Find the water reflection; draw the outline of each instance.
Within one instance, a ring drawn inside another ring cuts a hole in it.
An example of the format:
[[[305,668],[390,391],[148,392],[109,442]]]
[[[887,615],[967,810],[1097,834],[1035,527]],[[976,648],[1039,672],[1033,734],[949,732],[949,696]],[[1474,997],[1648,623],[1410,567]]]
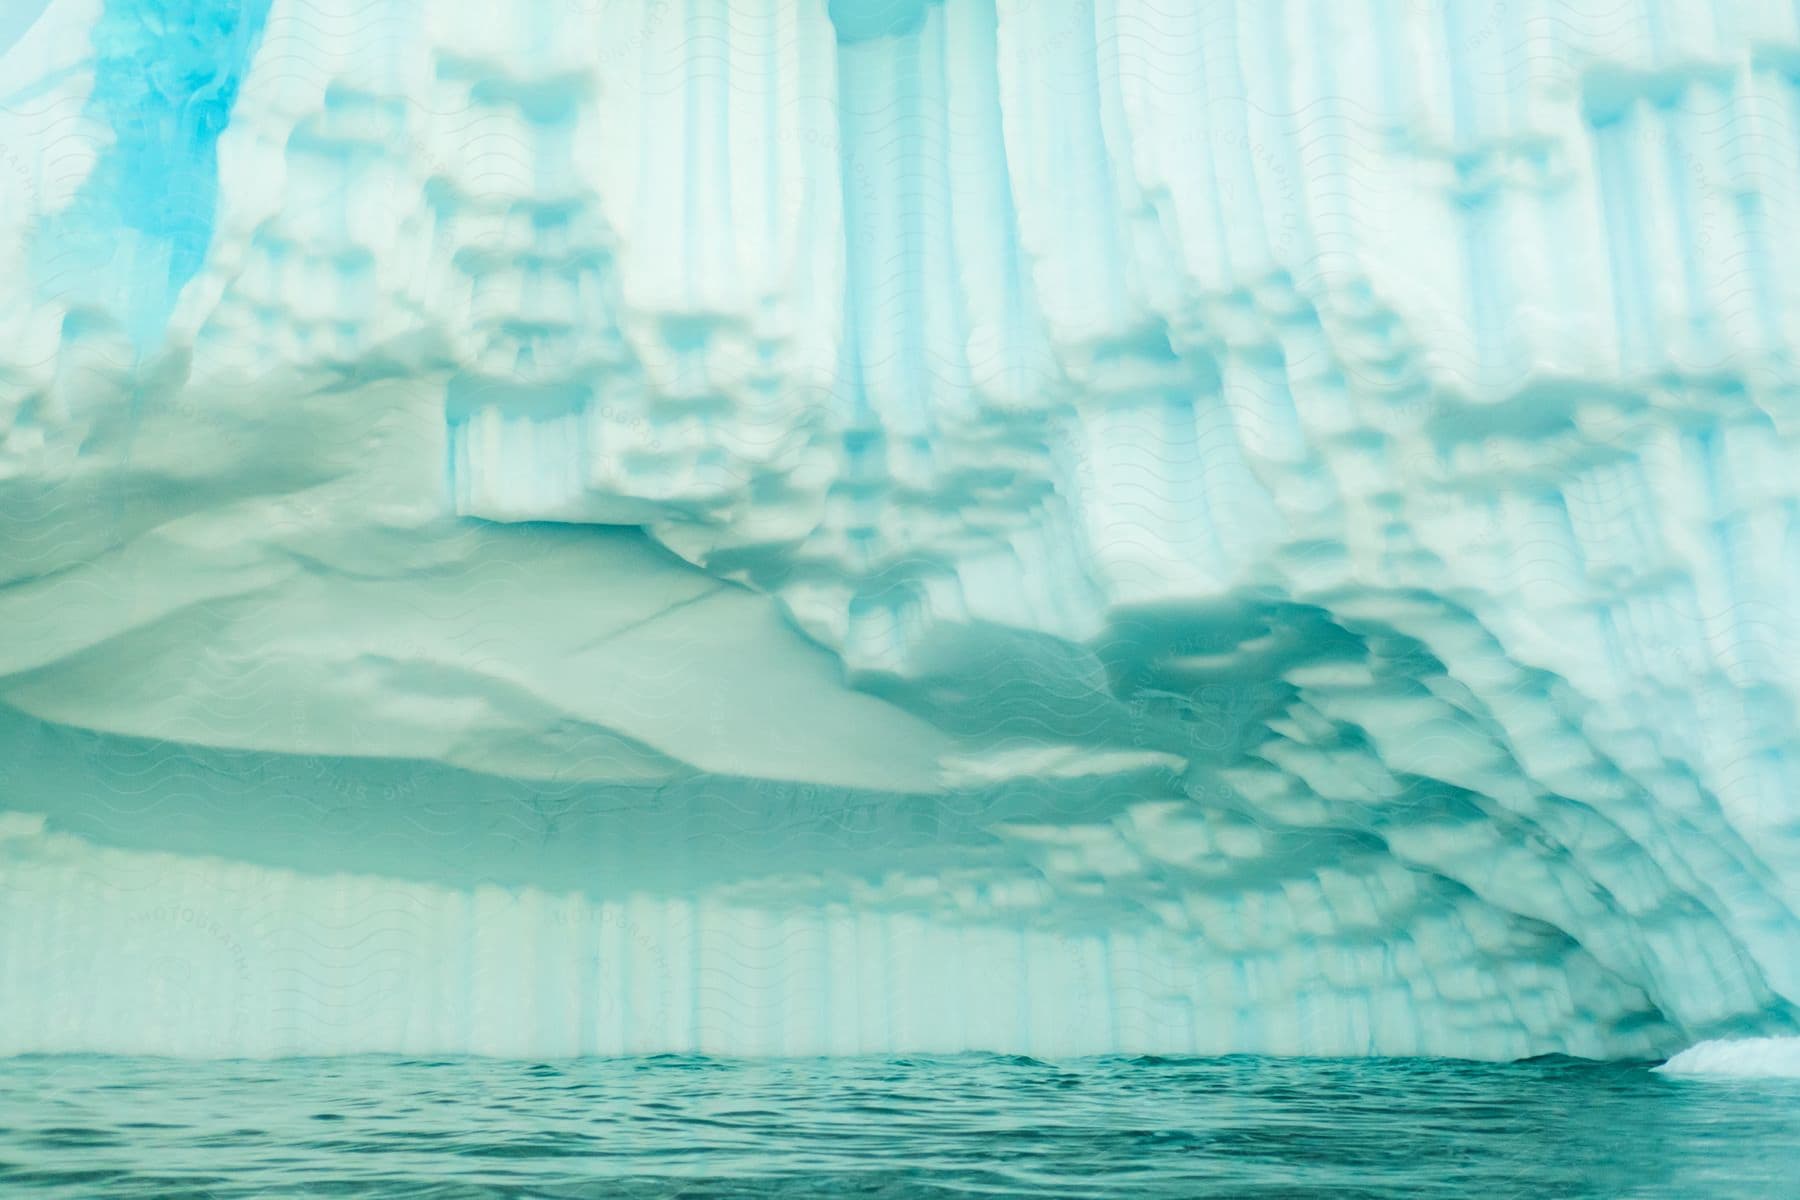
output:
[[[0,1192],[10,1195],[121,1196],[889,1196],[976,1194],[1071,1196],[1598,1197],[1764,1197],[1780,1195],[1800,1172],[1800,1080],[1702,1081],[1656,1077],[1643,1066],[1548,1060],[1499,1066],[1438,1060],[1104,1059],[1058,1064],[999,1057],[724,1062],[684,1056],[546,1063],[377,1057],[210,1063],[81,1056],[17,1058],[0,1063]]]

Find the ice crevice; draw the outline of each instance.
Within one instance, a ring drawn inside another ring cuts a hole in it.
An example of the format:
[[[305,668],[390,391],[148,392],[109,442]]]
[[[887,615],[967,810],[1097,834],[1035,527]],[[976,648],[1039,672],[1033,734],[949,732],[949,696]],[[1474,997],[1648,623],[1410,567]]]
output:
[[[1792,5],[1735,0],[1454,4],[1251,2],[535,0],[508,8],[411,0],[273,0],[265,6],[52,0],[0,46],[0,656],[0,1051],[621,1053],[943,1051],[1661,1056],[1703,1039],[1792,1036],[1800,1023],[1800,778],[1795,755],[1800,528],[1797,429],[1800,28]]]

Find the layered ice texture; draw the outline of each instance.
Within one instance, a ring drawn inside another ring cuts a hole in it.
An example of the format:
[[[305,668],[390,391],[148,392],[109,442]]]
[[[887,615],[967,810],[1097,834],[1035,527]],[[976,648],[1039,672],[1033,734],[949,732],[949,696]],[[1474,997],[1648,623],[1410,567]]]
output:
[[[37,0],[0,19],[0,800],[0,1048],[201,1054],[989,1051],[1652,1056],[1704,1038],[1795,1033],[1800,1012],[1800,390],[1800,13],[1777,0],[831,0]]]

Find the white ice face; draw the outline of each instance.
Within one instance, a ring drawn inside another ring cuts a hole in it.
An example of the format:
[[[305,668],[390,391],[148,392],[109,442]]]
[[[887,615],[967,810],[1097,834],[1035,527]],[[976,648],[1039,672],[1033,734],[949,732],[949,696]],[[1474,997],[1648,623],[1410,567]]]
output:
[[[0,1049],[776,1053],[889,1049],[1654,1056],[1701,1037],[1792,1031],[1800,1017],[1800,375],[1800,15],[1777,0],[1331,0],[894,0],[676,4],[663,0],[53,0],[0,15],[0,629]]]
[[[1656,1069],[1662,1073],[1676,1076],[1742,1078],[1800,1078],[1800,1038],[1791,1037],[1754,1037],[1705,1041],[1682,1051]]]

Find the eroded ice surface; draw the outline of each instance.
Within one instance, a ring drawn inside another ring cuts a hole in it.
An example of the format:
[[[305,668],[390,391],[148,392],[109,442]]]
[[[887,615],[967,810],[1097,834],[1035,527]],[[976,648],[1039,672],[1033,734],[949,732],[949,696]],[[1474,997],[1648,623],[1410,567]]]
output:
[[[0,727],[8,816],[0,832],[0,1048],[166,1052],[991,1049],[1653,1055],[1704,1037],[1791,1032],[1800,1002],[1800,803],[1795,803],[1800,561],[1794,350],[1800,343],[1800,18],[1791,4],[1740,2],[781,3],[347,0],[56,0],[0,30]]]

